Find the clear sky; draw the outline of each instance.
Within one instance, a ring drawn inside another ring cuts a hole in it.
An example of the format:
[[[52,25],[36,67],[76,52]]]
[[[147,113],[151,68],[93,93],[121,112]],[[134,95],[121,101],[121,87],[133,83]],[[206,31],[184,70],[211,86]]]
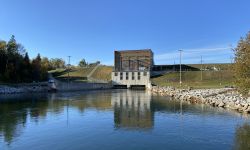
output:
[[[205,63],[210,63],[231,62],[230,57],[233,56],[230,47],[236,45],[241,36],[245,36],[250,29],[250,0],[0,0],[0,39],[4,40],[8,40],[13,33],[16,37],[17,41],[23,44],[32,58],[38,53],[49,58],[56,57],[66,59],[68,55],[72,56],[72,61],[75,65],[82,57],[91,62],[98,60],[105,64],[113,64],[113,52],[115,49],[119,50],[151,48],[154,52],[156,64],[169,64],[178,63],[179,56],[177,51],[180,49],[184,50],[183,55],[183,63],[199,63],[202,54]]]

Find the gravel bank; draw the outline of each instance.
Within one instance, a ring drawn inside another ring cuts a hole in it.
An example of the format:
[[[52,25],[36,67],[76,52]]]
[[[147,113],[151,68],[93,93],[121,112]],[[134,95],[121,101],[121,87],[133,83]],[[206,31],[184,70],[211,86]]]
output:
[[[239,93],[237,93],[235,89],[230,88],[214,89],[197,89],[193,90],[177,89],[170,87],[161,87],[155,86],[150,90],[153,92],[162,95],[167,95],[183,101],[186,101],[192,103],[196,103],[207,104],[216,107],[226,108],[237,111],[243,113],[250,113],[250,97],[246,98],[242,97]]]
[[[31,93],[42,92],[46,92],[48,91],[48,87],[47,86],[35,85],[26,85],[12,86],[0,85],[0,94],[8,94],[23,93]]]

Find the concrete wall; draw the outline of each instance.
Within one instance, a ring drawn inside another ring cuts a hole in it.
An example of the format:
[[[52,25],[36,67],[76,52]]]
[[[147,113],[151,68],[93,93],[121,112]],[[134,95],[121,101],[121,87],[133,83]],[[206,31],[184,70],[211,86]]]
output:
[[[57,82],[56,85],[57,89],[59,92],[62,91],[73,91],[90,90],[106,89],[110,89],[112,88],[112,84],[104,83],[78,83],[72,82],[74,83],[61,82]]]
[[[132,72],[112,72],[112,84],[115,85],[127,85],[128,88],[132,87],[130,86],[133,85],[145,85],[146,88],[151,88],[150,73],[149,71],[145,72],[134,71]],[[132,78],[133,76],[134,73],[134,78]]]

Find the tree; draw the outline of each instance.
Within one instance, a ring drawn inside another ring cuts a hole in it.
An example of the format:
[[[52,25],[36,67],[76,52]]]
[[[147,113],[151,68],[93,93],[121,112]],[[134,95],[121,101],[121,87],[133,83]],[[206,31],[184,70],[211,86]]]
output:
[[[49,59],[47,57],[43,57],[41,61],[41,64],[43,68],[47,68],[47,70],[51,70],[52,67],[51,66]]]
[[[2,78],[4,73],[5,73],[7,60],[7,55],[6,46],[6,42],[4,41],[0,41],[0,80]]]
[[[17,73],[19,68],[18,69],[19,62],[18,62],[20,57],[18,56],[20,56],[18,52],[18,44],[16,42],[15,37],[13,34],[7,44],[6,51],[7,56],[6,65],[6,70],[5,75],[4,75],[7,80],[11,80],[13,82],[17,82],[19,79],[19,77]]]
[[[9,56],[13,56],[18,55],[18,44],[16,42],[15,37],[13,34],[7,44],[7,53]]]
[[[41,78],[41,58],[39,53],[36,58],[32,60],[32,79],[36,81],[39,81]]]
[[[63,59],[59,58],[53,58],[50,60],[50,64],[53,69],[61,68],[65,68],[65,61]]]
[[[78,66],[81,67],[86,67],[87,65],[87,61],[86,63],[85,59],[83,59],[79,62]]]
[[[27,52],[26,51],[24,58],[23,57],[22,68],[22,72],[21,70],[22,76],[22,80],[26,82],[30,82],[31,81],[32,67],[31,69],[30,59]]]
[[[235,63],[233,67],[235,79],[235,83],[242,94],[245,95],[249,94],[250,88],[250,31],[245,38],[241,38],[237,46],[234,50],[235,54]]]
[[[4,41],[0,41],[0,78],[1,82],[15,82],[13,83],[22,82],[29,82],[34,80],[39,81],[48,79],[47,78],[47,73],[48,67],[50,63],[48,59],[46,58],[41,59],[41,57],[39,54],[36,58],[32,60],[32,64],[31,64],[29,56],[24,47],[20,44],[16,42],[15,37],[13,34],[8,42]]]

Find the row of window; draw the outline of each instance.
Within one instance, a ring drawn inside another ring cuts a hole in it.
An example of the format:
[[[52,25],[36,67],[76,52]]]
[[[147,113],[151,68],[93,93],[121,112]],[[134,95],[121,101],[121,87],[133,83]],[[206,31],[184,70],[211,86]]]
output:
[[[141,78],[141,72],[137,72],[137,79],[140,80]],[[120,80],[123,80],[123,72],[120,72]],[[132,72],[132,80],[135,80],[135,72]],[[125,75],[127,81],[128,79],[129,81],[129,74],[130,73],[126,72],[126,77]],[[147,72],[143,72],[143,75],[146,76],[147,76]],[[115,72],[115,76],[118,76],[118,74],[119,73]]]
[[[146,76],[147,76],[147,72],[143,72],[143,75]],[[115,72],[115,76],[118,76],[118,72]],[[124,75],[123,74],[123,72],[120,72],[120,76]],[[138,74],[139,77],[141,74],[141,72],[137,72]],[[135,72],[132,72],[132,74],[133,76]],[[128,72],[126,72],[126,75],[128,75]]]

